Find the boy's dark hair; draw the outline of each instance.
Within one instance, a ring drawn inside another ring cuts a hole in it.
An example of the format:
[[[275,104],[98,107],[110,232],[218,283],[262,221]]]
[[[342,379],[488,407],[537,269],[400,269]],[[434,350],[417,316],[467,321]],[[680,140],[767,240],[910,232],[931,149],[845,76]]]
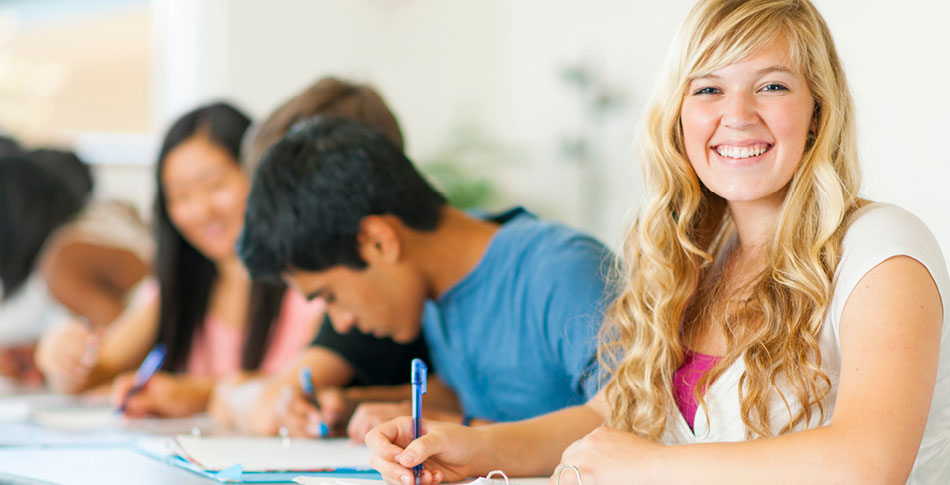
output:
[[[157,188],[154,207],[157,248],[155,270],[160,289],[160,300],[158,340],[167,346],[169,352],[162,368],[177,371],[185,368],[197,330],[203,326],[211,294],[212,285],[217,274],[215,265],[185,239],[170,218],[164,193],[165,189],[161,175],[170,152],[192,137],[203,137],[227,151],[237,166],[242,137],[250,124],[250,119],[232,105],[218,102],[196,108],[180,117],[169,129],[164,138],[155,171]],[[248,303],[247,323],[241,362],[243,370],[253,370],[260,366],[269,341],[272,323],[278,317],[286,288],[280,284],[253,282]]]
[[[43,246],[50,235],[77,214],[84,205],[83,199],[77,196],[57,174],[33,160],[22,156],[0,157],[0,282],[3,288],[2,300],[9,298],[25,283],[34,269]]]
[[[367,215],[392,214],[414,230],[430,231],[436,229],[445,198],[422,177],[405,155],[382,135],[369,127],[348,119],[316,117],[297,126],[265,154],[255,176],[248,201],[244,228],[238,243],[238,253],[254,278],[279,278],[281,273],[291,268],[312,271],[321,271],[339,265],[363,269],[366,264],[359,254],[357,244],[360,221]]]

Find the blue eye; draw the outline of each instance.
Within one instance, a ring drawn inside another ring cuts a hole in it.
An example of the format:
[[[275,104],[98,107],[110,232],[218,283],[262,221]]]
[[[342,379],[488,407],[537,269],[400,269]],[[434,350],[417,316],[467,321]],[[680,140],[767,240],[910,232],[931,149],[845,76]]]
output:
[[[717,88],[711,87],[704,87],[694,92],[694,95],[711,94],[716,94],[720,92]]]
[[[771,84],[768,84],[761,89],[764,91],[788,91],[788,88],[780,84],[773,83],[769,83]]]

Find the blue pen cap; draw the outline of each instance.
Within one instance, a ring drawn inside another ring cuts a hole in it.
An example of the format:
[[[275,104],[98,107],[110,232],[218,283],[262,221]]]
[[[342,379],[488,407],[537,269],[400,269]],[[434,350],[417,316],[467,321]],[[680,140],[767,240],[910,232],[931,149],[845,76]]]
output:
[[[416,385],[421,385],[421,392],[426,394],[427,369],[426,364],[420,359],[416,358],[412,360],[411,375],[411,384]]]

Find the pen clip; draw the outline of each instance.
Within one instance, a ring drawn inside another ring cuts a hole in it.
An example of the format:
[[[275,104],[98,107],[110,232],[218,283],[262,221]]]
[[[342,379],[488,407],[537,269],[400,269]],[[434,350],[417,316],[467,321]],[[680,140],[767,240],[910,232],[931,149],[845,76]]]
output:
[[[411,379],[411,385],[421,385],[421,394],[426,394],[427,378],[427,368],[425,364],[421,359],[416,358],[412,360]]]

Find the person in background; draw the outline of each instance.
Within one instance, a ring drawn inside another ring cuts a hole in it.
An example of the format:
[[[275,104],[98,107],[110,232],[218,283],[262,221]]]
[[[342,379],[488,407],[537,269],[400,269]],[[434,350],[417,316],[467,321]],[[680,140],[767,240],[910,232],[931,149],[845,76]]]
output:
[[[353,329],[343,334],[336,332],[330,320],[325,319],[315,340],[292,365],[273,377],[245,380],[237,379],[221,383],[216,389],[210,410],[216,421],[250,433],[272,435],[282,426],[295,436],[313,434],[312,429],[318,422],[318,413],[300,387],[299,374],[302,367],[309,367],[325,413],[330,414],[339,434],[356,407],[363,401],[405,401],[409,387],[398,385],[408,383],[410,362],[414,358],[430,360],[425,343],[421,336],[406,344],[397,343],[388,338],[378,338]],[[383,98],[373,87],[333,77],[323,77],[281,105],[262,123],[251,128],[245,137],[243,155],[245,171],[252,174],[264,153],[293,126],[316,115],[352,119],[378,131],[400,150],[404,149],[404,139],[397,120]],[[453,394],[435,381],[429,403],[438,402],[444,408],[457,410],[458,406]]]
[[[151,253],[147,229],[132,208],[119,202],[92,200],[93,178],[89,167],[72,152],[41,148],[28,152],[17,148],[14,155],[3,159],[0,201],[0,268],[0,301],[0,344],[6,348],[4,362],[20,362],[16,367],[25,370],[33,370],[33,348],[41,334],[56,323],[69,318],[80,318],[85,326],[101,327],[118,316],[129,301],[134,290],[147,274]]]
[[[253,277],[284,279],[312,299],[325,301],[334,328],[342,334],[354,328],[399,342],[411,342],[422,332],[441,381],[457,395],[461,412],[438,411],[427,405],[426,414],[455,422],[490,421],[522,419],[586,400],[593,392],[596,371],[594,339],[608,290],[603,265],[611,260],[610,252],[595,239],[558,224],[540,221],[520,207],[482,219],[448,206],[397,147],[365,125],[346,119],[316,117],[296,127],[266,153],[255,174],[238,251]],[[396,415],[409,414],[408,403],[392,411]]]
[[[471,429],[444,423],[424,422],[422,438],[414,440],[410,420],[398,419],[375,428],[367,437],[375,466],[389,482],[411,484],[413,465],[424,464],[422,483],[430,484],[503,469],[510,477],[549,474],[561,465],[560,483],[609,483],[950,483],[950,279],[937,241],[920,220],[899,207],[862,200],[853,104],[843,68],[825,21],[808,0],[701,0],[691,11],[671,52],[664,81],[648,106],[640,144],[647,194],[625,244],[625,287],[606,314],[601,354],[611,379],[589,403],[525,421]]]
[[[73,315],[83,317],[94,327],[102,327],[115,320],[126,307],[133,290],[149,274],[149,267],[154,256],[154,246],[148,228],[142,221],[133,207],[123,202],[111,200],[92,200],[91,195],[95,184],[89,167],[72,152],[49,149],[39,149],[30,152],[29,157],[65,182],[68,189],[85,201],[82,212],[73,220],[54,234],[48,244],[40,268],[49,289],[54,298],[72,311]]]
[[[22,148],[16,139],[8,135],[4,134],[2,128],[0,128],[0,157],[4,157],[18,155],[23,155],[24,153]]]
[[[155,172],[157,188],[155,203],[156,244],[155,275],[157,281],[142,301],[111,325],[96,347],[95,359],[84,360],[93,336],[64,338],[64,334],[44,336],[44,360],[60,362],[40,368],[72,382],[72,389],[83,389],[116,377],[112,390],[115,403],[124,402],[127,415],[187,416],[206,408],[216,380],[239,372],[273,372],[284,367],[312,339],[324,311],[321,302],[310,303],[281,284],[253,283],[235,254],[235,242],[241,229],[249,181],[238,163],[240,142],[251,121],[229,104],[214,103],[196,108],[173,123],[164,137]],[[126,398],[132,382],[132,371],[157,342],[165,343],[168,353],[162,368],[139,394]],[[71,366],[77,370],[71,374],[60,371]]]

